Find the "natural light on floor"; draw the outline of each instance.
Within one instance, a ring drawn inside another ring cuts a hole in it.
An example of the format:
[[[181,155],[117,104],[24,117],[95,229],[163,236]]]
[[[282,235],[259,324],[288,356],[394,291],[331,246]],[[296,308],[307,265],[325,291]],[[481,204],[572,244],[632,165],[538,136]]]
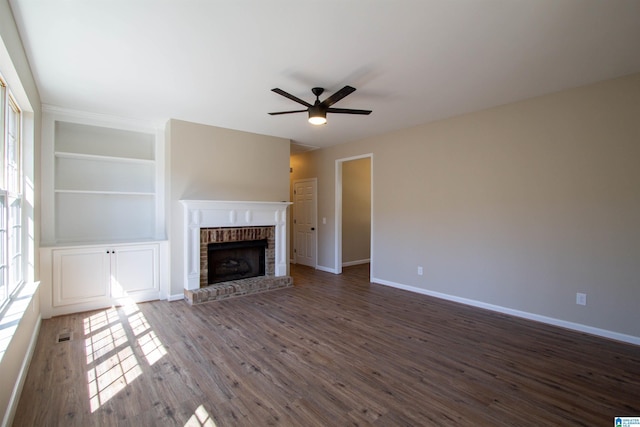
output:
[[[88,391],[91,411],[93,413],[142,374],[142,366],[151,366],[166,354],[165,348],[135,303],[130,303],[119,308],[111,308],[92,315],[84,319],[85,351],[86,349]],[[144,356],[144,361],[138,356]]]
[[[216,427],[216,424],[203,406],[204,405],[200,405],[195,412],[186,423],[184,427]]]

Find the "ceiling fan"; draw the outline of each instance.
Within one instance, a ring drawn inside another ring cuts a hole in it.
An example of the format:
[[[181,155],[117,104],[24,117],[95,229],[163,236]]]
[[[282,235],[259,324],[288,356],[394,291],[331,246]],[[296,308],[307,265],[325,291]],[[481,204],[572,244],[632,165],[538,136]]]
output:
[[[308,109],[277,112],[271,112],[270,115],[278,115],[304,112],[308,112],[309,116],[309,122],[315,125],[326,124],[326,114],[330,113],[368,115],[373,111],[368,110],[337,108],[330,107],[337,102],[355,91],[355,88],[347,85],[327,98],[323,101],[319,100],[320,95],[324,92],[324,88],[316,87],[312,88],[312,93],[317,97],[313,105],[278,88],[271,89],[272,91],[307,107]]]

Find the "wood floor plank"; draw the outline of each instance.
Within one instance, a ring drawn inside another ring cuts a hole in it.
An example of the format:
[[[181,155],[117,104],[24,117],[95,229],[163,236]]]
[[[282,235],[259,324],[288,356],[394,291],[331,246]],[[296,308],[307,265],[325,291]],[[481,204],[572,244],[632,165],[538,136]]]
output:
[[[609,425],[616,415],[640,415],[640,347],[369,283],[368,265],[347,267],[341,276],[292,265],[295,287],[189,307],[185,302],[154,302],[58,317],[44,321],[14,421],[14,426],[116,426],[259,426],[263,425],[300,426],[356,425],[371,426],[466,425],[472,426]],[[63,331],[74,333],[71,342],[56,343],[56,335]]]

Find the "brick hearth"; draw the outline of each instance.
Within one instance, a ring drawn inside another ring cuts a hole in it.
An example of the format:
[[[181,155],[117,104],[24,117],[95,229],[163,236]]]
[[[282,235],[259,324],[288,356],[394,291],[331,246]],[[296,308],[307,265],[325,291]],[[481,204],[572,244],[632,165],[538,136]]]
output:
[[[185,300],[191,305],[212,301],[253,294],[293,286],[293,280],[291,276],[260,276],[240,280],[225,282],[204,287],[194,290],[185,290]]]

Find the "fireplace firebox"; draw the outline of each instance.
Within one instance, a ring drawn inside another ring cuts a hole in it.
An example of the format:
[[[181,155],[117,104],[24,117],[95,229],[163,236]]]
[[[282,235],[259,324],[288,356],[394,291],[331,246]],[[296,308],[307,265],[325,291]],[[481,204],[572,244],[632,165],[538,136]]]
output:
[[[268,239],[260,239],[262,240],[239,241],[211,243],[207,244],[208,280],[208,285],[224,282],[265,275],[265,251],[268,245]]]

